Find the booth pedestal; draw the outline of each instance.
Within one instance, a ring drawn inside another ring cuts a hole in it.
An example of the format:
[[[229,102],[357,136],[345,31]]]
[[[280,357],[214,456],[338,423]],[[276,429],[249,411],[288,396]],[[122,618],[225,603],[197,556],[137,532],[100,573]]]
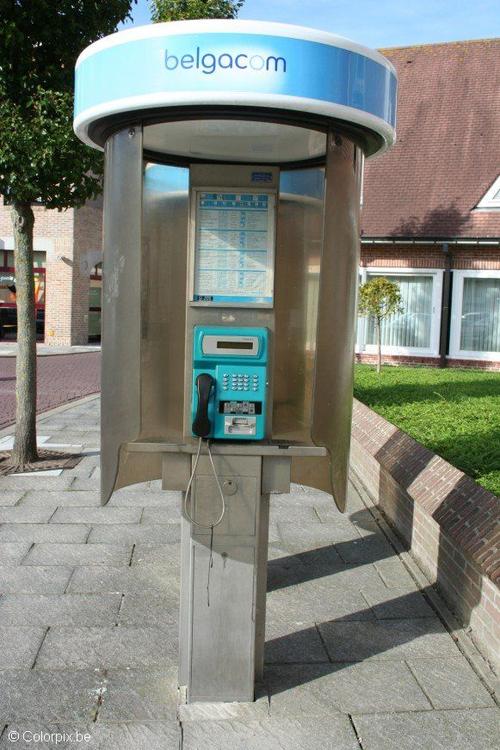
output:
[[[262,676],[265,620],[269,494],[261,494],[262,457],[214,456],[214,463],[225,496],[226,512],[223,521],[214,529],[212,545],[210,531],[200,529],[186,519],[182,518],[181,565],[180,655],[179,683],[186,688],[187,702],[206,701],[253,701],[255,680]],[[196,520],[207,525],[219,514],[221,501],[218,488],[207,457],[201,457],[192,494],[191,513]]]
[[[181,520],[181,575],[179,687],[184,702],[248,702],[254,700],[255,684],[263,677],[267,573],[267,558],[270,494],[289,492],[292,456],[322,456],[327,452],[321,447],[263,442],[259,443],[216,443],[211,446],[214,468],[210,462],[205,443],[200,456],[187,506]],[[196,444],[128,443],[128,452],[162,452],[162,489],[175,490],[187,487],[195,462]],[[215,474],[223,492],[226,509],[221,523],[210,532],[210,527],[221,514],[222,502]]]

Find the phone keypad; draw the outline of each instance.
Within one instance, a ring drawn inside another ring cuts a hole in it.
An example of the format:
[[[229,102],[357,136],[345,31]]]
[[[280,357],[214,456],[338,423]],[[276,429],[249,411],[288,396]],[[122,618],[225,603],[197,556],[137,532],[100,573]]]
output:
[[[222,389],[225,391],[245,391],[247,392],[252,391],[254,392],[259,390],[260,386],[260,380],[259,375],[255,374],[251,375],[247,373],[232,373],[224,372],[222,376]]]

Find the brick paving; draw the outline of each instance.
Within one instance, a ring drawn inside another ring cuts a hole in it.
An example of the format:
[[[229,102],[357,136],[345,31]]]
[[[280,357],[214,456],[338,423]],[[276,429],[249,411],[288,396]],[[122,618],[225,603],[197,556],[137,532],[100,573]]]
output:
[[[57,477],[8,477],[0,481],[0,749],[34,747],[30,732],[80,733],[87,740],[49,740],[36,746],[101,750],[373,750],[491,750],[498,741],[499,710],[491,696],[449,634],[353,487],[349,489],[348,514],[340,516],[327,495],[296,485],[290,495],[273,495],[270,532],[265,675],[255,704],[217,704],[177,705],[176,680],[179,589],[179,493],[161,492],[157,481],[117,491],[106,508],[99,507],[98,398],[41,418],[39,431],[56,443],[82,442],[86,455],[79,465]]]
[[[89,352],[77,354],[44,356],[37,356],[37,412],[42,412],[80,398],[100,391],[100,352]],[[11,356],[0,356],[0,429],[13,424],[15,420],[15,358]]]

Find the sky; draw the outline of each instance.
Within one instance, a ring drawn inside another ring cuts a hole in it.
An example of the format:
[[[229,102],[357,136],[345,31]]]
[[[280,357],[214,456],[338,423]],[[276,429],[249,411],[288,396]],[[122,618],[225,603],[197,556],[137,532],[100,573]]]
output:
[[[500,36],[500,3],[496,0],[473,0],[468,2],[457,0],[247,0],[239,14],[240,19],[273,21],[308,26],[335,33],[374,48],[388,47],[494,37]],[[150,23],[149,0],[139,0],[133,11],[133,21],[126,23],[125,27]]]

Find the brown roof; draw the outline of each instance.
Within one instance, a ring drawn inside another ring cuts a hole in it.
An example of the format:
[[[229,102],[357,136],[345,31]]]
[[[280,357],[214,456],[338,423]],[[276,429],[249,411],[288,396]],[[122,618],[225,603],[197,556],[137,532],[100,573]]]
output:
[[[472,211],[500,173],[500,39],[492,39],[389,49],[381,50],[396,67],[399,79],[397,143],[387,154],[366,163],[362,233],[365,237],[392,237],[475,238],[500,237],[500,211]]]

